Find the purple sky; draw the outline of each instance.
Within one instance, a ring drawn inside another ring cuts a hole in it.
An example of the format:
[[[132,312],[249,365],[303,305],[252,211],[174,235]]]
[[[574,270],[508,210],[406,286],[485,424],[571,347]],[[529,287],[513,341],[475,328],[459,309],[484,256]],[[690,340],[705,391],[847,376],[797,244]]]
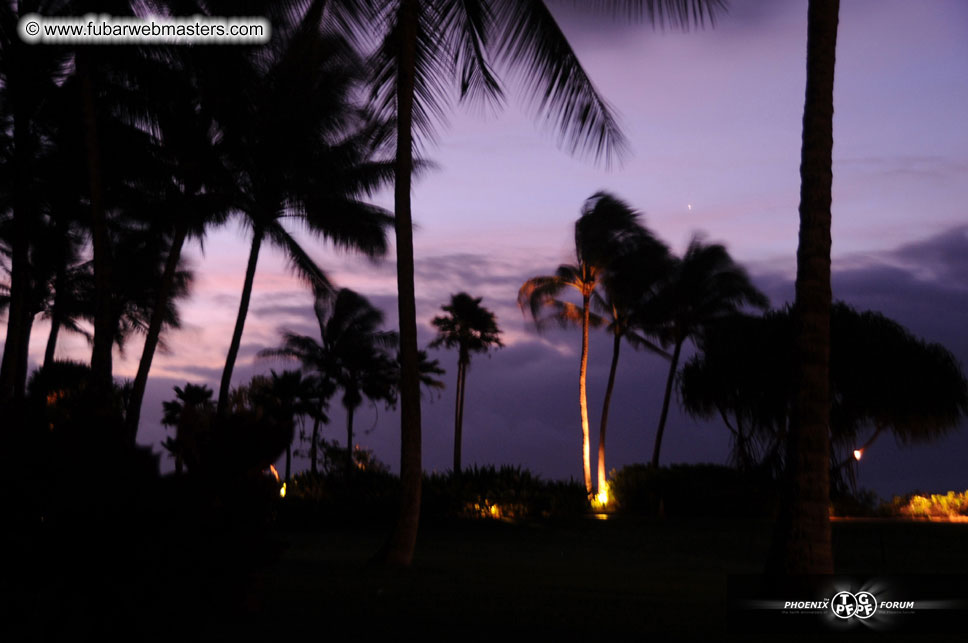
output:
[[[515,305],[516,292],[525,278],[549,272],[572,256],[572,225],[584,200],[598,190],[610,191],[644,212],[644,222],[679,252],[695,230],[727,245],[735,258],[746,265],[777,306],[791,299],[795,259],[807,1],[736,1],[715,30],[679,34],[587,16],[565,3],[555,11],[590,76],[617,110],[633,148],[621,166],[608,171],[588,160],[572,158],[556,147],[554,133],[535,123],[510,74],[506,74],[508,106],[496,116],[456,106],[438,141],[425,152],[439,166],[416,183],[414,194],[417,304],[422,346],[432,338],[429,321],[451,294],[463,289],[484,299],[504,330],[506,349],[474,359],[468,378],[464,434],[464,463],[520,464],[550,478],[581,477],[577,394],[579,332],[560,331],[537,337]],[[942,342],[968,365],[968,231],[965,205],[968,201],[968,2],[935,0],[914,6],[901,0],[854,0],[842,4],[836,77],[833,217],[834,295],[861,309],[880,310],[927,340]],[[238,305],[248,243],[233,224],[208,236],[204,256],[194,247],[190,253],[198,278],[193,296],[184,306],[185,328],[168,339],[175,352],[157,357],[145,404],[140,441],[156,445],[163,437],[160,400],[171,398],[171,386],[189,380],[217,385]],[[257,350],[278,344],[280,327],[315,335],[310,296],[287,272],[279,254],[263,248],[235,382],[284,363],[253,361]],[[651,452],[665,372],[662,361],[624,348],[610,422],[608,468],[646,460]],[[963,431],[935,446],[899,450],[886,436],[872,448],[860,467],[859,483],[886,495],[917,489],[968,489],[962,456],[968,451],[968,432]],[[307,240],[306,244],[336,284],[358,290],[388,311],[388,325],[396,325],[392,259],[374,264]],[[720,424],[696,422],[673,408],[663,450],[663,462],[726,462],[727,432]],[[448,470],[452,459],[454,353],[436,353],[449,372],[443,397],[424,403],[424,468]],[[398,416],[381,408],[360,410],[357,441],[397,469],[399,444]],[[591,337],[589,378],[590,414],[596,435],[611,343],[603,333]],[[141,344],[136,342],[115,362],[118,376],[132,376]],[[81,339],[63,339],[57,356],[85,359],[90,351]],[[335,399],[325,437],[344,440],[343,416]],[[41,358],[48,328],[38,321],[31,346],[33,358]]]

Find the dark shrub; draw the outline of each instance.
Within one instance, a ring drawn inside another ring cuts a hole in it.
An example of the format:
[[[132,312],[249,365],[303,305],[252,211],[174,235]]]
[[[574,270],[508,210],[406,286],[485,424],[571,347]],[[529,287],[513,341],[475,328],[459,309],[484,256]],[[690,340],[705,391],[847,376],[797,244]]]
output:
[[[645,464],[628,465],[613,473],[610,480],[610,490],[620,512],[643,515],[768,517],[773,515],[777,496],[776,486],[768,476],[742,472],[729,467],[709,464],[687,465],[674,465],[657,469]]]

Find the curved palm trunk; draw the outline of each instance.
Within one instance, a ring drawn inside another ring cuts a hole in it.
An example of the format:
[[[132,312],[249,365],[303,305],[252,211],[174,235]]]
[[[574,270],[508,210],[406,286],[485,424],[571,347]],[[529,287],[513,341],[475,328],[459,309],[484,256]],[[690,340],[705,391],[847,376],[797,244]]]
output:
[[[52,364],[55,358],[56,346],[59,334],[60,322],[56,312],[55,312],[51,319],[51,326],[45,350],[43,366],[45,368]]]
[[[163,323],[164,315],[171,293],[184,242],[187,236],[187,225],[181,224],[176,229],[152,312],[138,370],[134,381],[126,417],[128,436],[132,443],[136,442],[143,399],[154,354],[158,344]]]
[[[684,340],[677,340],[672,357],[671,361],[664,394],[664,398],[658,426],[652,459],[651,463],[653,467],[658,467],[661,447],[664,431],[671,399],[672,390],[682,345]]]
[[[460,474],[461,466],[461,446],[464,440],[464,396],[467,392],[467,367],[470,366],[470,359],[464,356],[463,363],[460,367],[458,377],[460,377],[460,398],[457,404],[457,429],[454,435],[454,471]]]
[[[808,9],[807,74],[803,127],[801,169],[800,232],[797,259],[796,299],[798,384],[795,396],[788,440],[785,488],[767,567],[769,572],[783,574],[829,574],[833,572],[829,515],[829,414],[830,410],[829,369],[831,291],[830,279],[833,95],[839,0],[810,0]]]
[[[616,333],[613,340],[613,352],[606,391],[604,401],[600,429],[600,433],[598,449],[598,472],[597,488],[599,493],[605,488],[606,480],[605,448],[606,438],[606,432],[610,403],[614,385],[620,349],[621,336]]]
[[[459,358],[458,365],[455,405],[455,434],[453,471],[458,474],[461,472],[461,447],[462,433],[463,381],[464,383],[463,372],[465,367],[461,358]]]
[[[585,294],[583,298],[582,345],[581,353],[579,387],[582,440],[583,473],[586,491],[591,497],[592,491],[590,456],[590,433],[588,417],[586,381],[589,337],[590,313],[590,295]]]
[[[259,252],[264,232],[260,227],[256,227],[253,234],[253,238],[247,265],[246,274],[236,322],[220,384],[217,412],[217,417],[223,417],[227,410],[232,374],[239,350],[251,295]]]
[[[399,8],[401,38],[397,76],[397,134],[394,197],[401,373],[400,394],[401,410],[401,503],[397,521],[385,551],[385,560],[389,565],[410,566],[414,553],[419,523],[422,475],[421,458],[421,420],[414,283],[414,263],[410,196],[413,164],[413,138],[412,134],[418,6],[416,0],[401,0]]]
[[[28,372],[29,358],[29,344],[36,313],[32,311],[28,311],[25,322],[23,332],[23,344],[24,348],[18,353],[18,361],[16,367],[16,377],[18,382],[26,382]]]

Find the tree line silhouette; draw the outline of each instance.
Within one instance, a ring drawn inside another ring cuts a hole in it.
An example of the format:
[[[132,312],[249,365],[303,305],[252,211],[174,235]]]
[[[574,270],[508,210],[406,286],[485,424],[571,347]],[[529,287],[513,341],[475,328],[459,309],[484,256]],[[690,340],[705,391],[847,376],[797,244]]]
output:
[[[267,466],[267,458],[290,450],[296,417],[313,421],[312,465],[329,398],[340,390],[347,415],[347,472],[352,469],[353,416],[364,398],[401,406],[401,492],[400,515],[383,554],[389,564],[408,565],[412,558],[420,510],[421,460],[420,385],[439,388],[440,366],[418,350],[410,194],[413,175],[427,165],[415,152],[418,142],[432,140],[455,84],[458,100],[500,105],[506,92],[494,65],[516,70],[540,120],[552,121],[565,149],[609,162],[619,156],[625,143],[611,110],[592,84],[545,3],[512,1],[314,0],[307,2],[245,2],[246,11],[272,18],[274,39],[262,47],[28,46],[16,37],[18,16],[28,11],[84,14],[87,3],[24,2],[0,6],[0,145],[0,233],[9,280],[1,292],[7,313],[0,391],[8,432],[87,425],[121,454],[134,454],[144,396],[155,351],[180,322],[177,304],[189,294],[193,275],[183,249],[231,219],[251,235],[244,285],[217,393],[186,385],[165,408],[165,422],[177,428],[168,445],[184,465],[236,477]],[[590,425],[585,391],[589,329],[603,325],[613,336],[613,355],[600,424],[597,485],[605,486],[605,430],[622,339],[668,358],[669,368],[651,463],[657,465],[683,347],[690,342],[715,361],[715,337],[745,309],[768,303],[722,246],[695,238],[681,257],[674,257],[618,198],[601,192],[587,201],[575,226],[575,263],[524,283],[517,300],[538,322],[581,323],[579,401],[584,484],[592,492]],[[838,0],[810,0],[797,285],[787,368],[785,430],[770,439],[764,432],[778,423],[734,417],[738,459],[762,458],[755,441],[782,455],[787,489],[770,568],[781,572],[831,571],[828,516],[831,442],[831,413],[853,413],[853,427],[870,422],[907,440],[900,409],[889,420],[874,413],[860,391],[853,408],[831,403],[831,379],[830,204],[833,76]],[[320,338],[284,334],[281,346],[263,355],[297,359],[303,371],[275,372],[233,392],[231,384],[263,244],[280,250],[314,294]],[[390,225],[395,231],[399,332],[380,331],[381,314],[356,294],[336,287],[291,233],[292,224],[338,247],[375,257],[385,254]],[[433,322],[439,334],[432,345],[458,348],[454,467],[458,471],[469,355],[502,345],[496,323],[476,298],[460,292]],[[657,25],[687,28],[713,22],[726,6],[719,0],[614,1],[594,8],[625,8]],[[693,412],[731,414],[742,401],[696,401],[686,381],[722,382],[692,361],[681,376],[682,397]],[[130,386],[114,383],[112,351],[137,333],[145,336],[137,373]],[[87,334],[91,343],[90,367],[56,364],[57,344],[63,331]],[[36,318],[51,320],[43,367],[28,387],[29,340]],[[179,1],[152,3],[169,15],[223,14],[219,2]],[[963,399],[939,416],[931,431],[941,433],[965,412]],[[393,182],[393,213],[369,204],[367,197]],[[135,15],[143,5],[119,0],[110,5],[113,15]],[[941,367],[949,358],[927,345],[935,360],[910,357],[926,368]],[[571,287],[582,297],[580,306],[560,296]]]

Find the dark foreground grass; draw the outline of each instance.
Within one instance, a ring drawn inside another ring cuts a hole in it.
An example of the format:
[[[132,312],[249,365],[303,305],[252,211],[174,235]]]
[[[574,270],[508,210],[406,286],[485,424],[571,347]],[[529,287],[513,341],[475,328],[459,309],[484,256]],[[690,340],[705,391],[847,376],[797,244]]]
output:
[[[338,635],[337,640],[416,636],[424,640],[474,640],[527,637],[539,640],[593,640],[615,636],[660,640],[719,640],[725,637],[727,575],[759,572],[766,557],[772,524],[763,521],[710,519],[652,520],[614,517],[606,521],[589,519],[511,523],[481,521],[423,525],[415,562],[410,570],[388,570],[367,563],[387,533],[373,528],[346,528],[278,534],[287,547],[279,562],[260,571],[248,593],[247,613],[218,633],[239,639],[292,635]],[[856,523],[834,524],[835,556],[839,574],[968,573],[968,524]]]

